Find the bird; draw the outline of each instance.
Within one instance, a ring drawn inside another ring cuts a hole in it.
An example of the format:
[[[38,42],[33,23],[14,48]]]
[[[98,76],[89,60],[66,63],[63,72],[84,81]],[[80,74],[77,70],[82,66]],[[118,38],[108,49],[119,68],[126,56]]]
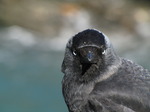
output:
[[[149,70],[145,69],[140,65],[136,64],[136,63],[124,58],[119,56],[114,49],[109,39],[105,34],[98,30],[94,29],[86,29],[76,34],[68,40],[65,51],[64,58],[62,64],[61,69],[64,74],[62,81],[62,93],[69,112],[150,112],[150,74]]]

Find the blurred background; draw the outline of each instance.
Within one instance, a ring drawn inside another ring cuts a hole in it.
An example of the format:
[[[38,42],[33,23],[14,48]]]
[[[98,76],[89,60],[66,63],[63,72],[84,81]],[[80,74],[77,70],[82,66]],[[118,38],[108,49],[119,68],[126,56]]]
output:
[[[67,108],[64,102],[61,91],[61,82],[63,75],[61,72],[61,64],[63,59],[65,46],[68,39],[78,32],[88,28],[94,28],[102,31],[109,37],[115,48],[117,53],[122,57],[128,58],[143,66],[148,69],[150,69],[150,49],[150,1],[148,0],[84,0],[0,0],[0,112],[67,112]]]

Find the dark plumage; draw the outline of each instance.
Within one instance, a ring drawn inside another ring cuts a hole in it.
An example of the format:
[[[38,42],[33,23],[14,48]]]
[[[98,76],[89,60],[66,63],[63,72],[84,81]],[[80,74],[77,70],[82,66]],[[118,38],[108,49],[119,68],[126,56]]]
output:
[[[108,38],[102,33],[96,30],[90,29],[81,32],[72,37],[67,44],[66,48],[65,55],[62,66],[62,71],[65,75],[62,82],[63,94],[67,105],[70,112],[150,112],[150,73],[145,69],[141,66],[134,63],[128,60],[119,57],[115,52]]]

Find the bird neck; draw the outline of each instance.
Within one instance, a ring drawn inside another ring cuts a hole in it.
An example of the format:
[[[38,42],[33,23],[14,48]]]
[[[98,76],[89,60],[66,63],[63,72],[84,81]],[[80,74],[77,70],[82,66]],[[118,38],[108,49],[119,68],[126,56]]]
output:
[[[106,80],[112,76],[116,73],[117,73],[117,72],[120,67],[122,63],[121,59],[115,52],[112,48],[108,51],[107,50],[107,54],[105,58],[105,69],[102,73],[101,71],[100,74],[96,79],[95,82],[100,82]]]
[[[92,66],[90,67],[89,68],[84,74],[80,73],[82,75],[78,76],[77,80],[78,79],[82,82],[88,83],[92,81],[97,82],[99,82],[105,80],[109,78],[115,73],[117,72],[119,67],[120,67],[121,63],[121,60],[119,56],[117,55],[116,55],[115,51],[111,48],[112,49],[108,49],[106,53],[108,53],[104,56],[104,60],[103,58],[101,62],[100,60],[97,64],[90,65]]]

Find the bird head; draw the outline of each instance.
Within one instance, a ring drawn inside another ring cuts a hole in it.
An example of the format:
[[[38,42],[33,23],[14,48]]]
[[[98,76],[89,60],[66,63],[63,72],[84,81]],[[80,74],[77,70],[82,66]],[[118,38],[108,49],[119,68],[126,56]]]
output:
[[[117,56],[114,51],[110,42],[106,35],[105,35],[101,32],[97,30],[92,29],[88,29],[81,32],[80,32],[74,36],[68,41],[65,54],[64,60],[62,66],[62,71],[66,74],[75,74],[79,75],[80,79],[87,80],[93,79],[93,77],[97,77],[96,76],[104,73],[109,67],[110,66],[118,60]],[[80,77],[81,75],[82,77],[82,78]]]
[[[104,57],[106,48],[107,47],[106,44],[104,35],[98,31],[89,29],[79,33],[73,37],[72,46],[72,54],[76,57],[78,57],[82,65],[83,64],[95,64],[101,59]]]

